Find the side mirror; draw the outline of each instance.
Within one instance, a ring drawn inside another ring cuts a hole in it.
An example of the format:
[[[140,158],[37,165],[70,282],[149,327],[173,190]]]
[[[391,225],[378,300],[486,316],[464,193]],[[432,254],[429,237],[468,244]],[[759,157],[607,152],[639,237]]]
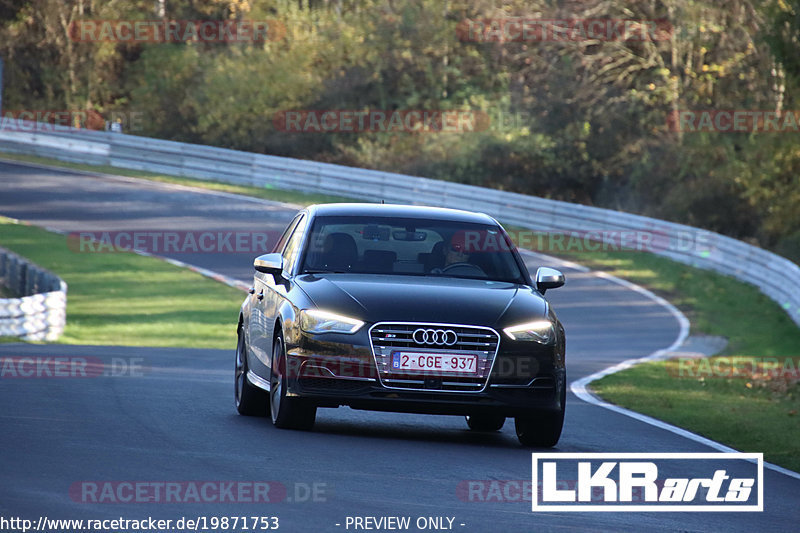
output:
[[[271,253],[258,256],[254,261],[254,267],[256,271],[268,274],[280,274],[282,270],[282,257],[280,253]]]
[[[541,267],[537,269],[535,277],[535,286],[543,295],[547,289],[552,289],[560,287],[565,284],[565,276],[561,271],[546,267]]]

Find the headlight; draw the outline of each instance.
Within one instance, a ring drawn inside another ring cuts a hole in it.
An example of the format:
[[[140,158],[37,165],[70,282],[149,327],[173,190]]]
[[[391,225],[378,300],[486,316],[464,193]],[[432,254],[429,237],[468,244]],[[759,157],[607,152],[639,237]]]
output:
[[[525,341],[535,341],[544,344],[550,344],[555,338],[555,333],[553,325],[549,320],[540,320],[505,328],[504,331],[512,340]]]
[[[363,326],[364,322],[352,318],[321,310],[312,309],[310,310],[300,310],[299,317],[300,328],[304,331],[308,333],[318,334],[323,333],[340,333],[351,334],[356,332]]]

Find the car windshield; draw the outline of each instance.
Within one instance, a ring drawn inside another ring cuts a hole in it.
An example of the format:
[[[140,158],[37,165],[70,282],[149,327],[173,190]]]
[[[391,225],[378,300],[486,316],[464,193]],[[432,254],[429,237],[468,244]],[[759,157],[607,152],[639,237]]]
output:
[[[418,218],[359,216],[321,216],[315,218],[304,252],[300,273],[346,273],[452,277],[523,283],[525,279],[513,251],[513,245],[504,231],[496,225]]]

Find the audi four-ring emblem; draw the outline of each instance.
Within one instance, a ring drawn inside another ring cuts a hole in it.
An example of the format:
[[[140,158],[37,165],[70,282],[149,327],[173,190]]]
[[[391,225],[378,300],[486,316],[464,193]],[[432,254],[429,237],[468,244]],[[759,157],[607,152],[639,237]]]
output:
[[[417,344],[444,345],[451,346],[455,344],[458,338],[456,333],[453,330],[431,329],[420,328],[415,330],[412,337]]]

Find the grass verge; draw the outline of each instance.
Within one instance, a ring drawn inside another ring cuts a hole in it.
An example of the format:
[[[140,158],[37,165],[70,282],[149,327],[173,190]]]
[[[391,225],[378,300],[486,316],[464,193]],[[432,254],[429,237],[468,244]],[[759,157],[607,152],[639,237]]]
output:
[[[35,227],[17,224],[0,216],[0,245],[25,257],[60,276],[68,285],[67,327],[57,343],[72,344],[176,347],[233,349],[236,341],[235,327],[239,307],[244,296],[243,292],[160,260],[131,253],[81,254],[68,250],[66,237]]]

